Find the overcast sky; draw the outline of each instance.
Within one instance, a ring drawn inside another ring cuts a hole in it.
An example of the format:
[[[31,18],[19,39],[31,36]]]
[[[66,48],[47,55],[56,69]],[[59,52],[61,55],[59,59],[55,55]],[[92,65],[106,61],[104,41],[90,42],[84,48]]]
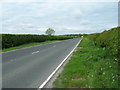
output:
[[[46,29],[48,28],[52,28],[55,29],[57,35],[59,34],[63,34],[82,33],[91,33],[100,32],[109,29],[118,25],[118,2],[95,2],[94,0],[91,2],[89,2],[85,0],[87,2],[80,2],[76,0],[64,1],[56,1],[56,2],[52,0],[34,0],[34,3],[33,0],[16,0],[18,1],[12,0],[5,0],[0,4],[2,4],[2,8],[1,6],[0,11],[2,11],[2,16],[0,13],[0,18],[2,18],[2,22],[0,22],[0,23],[2,26],[2,30],[0,33],[8,33],[27,34],[44,34]],[[113,1],[115,1],[115,0],[111,0]]]

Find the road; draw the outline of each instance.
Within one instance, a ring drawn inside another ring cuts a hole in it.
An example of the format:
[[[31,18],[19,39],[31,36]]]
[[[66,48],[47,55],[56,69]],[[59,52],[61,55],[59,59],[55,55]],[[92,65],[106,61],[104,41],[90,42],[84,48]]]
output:
[[[28,48],[21,49],[4,53],[2,53],[2,82],[3,88],[38,88],[46,79],[56,68],[62,61],[72,50],[77,44],[80,40],[82,38],[77,38],[75,39],[71,39],[63,41],[51,43],[50,44],[46,44],[37,46],[35,46]]]

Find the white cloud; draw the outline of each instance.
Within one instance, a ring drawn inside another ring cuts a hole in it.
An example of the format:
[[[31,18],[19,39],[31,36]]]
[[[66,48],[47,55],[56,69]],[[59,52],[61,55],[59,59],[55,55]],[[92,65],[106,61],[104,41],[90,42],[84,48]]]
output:
[[[84,30],[84,31],[88,30],[92,30],[92,27],[81,26],[77,27],[67,27],[64,29],[72,31],[77,30]]]
[[[59,3],[55,2],[50,2],[50,0],[46,0],[48,1],[39,2],[21,3],[5,3],[4,6],[4,15],[3,19],[4,23],[8,28],[13,26],[14,28],[8,30],[10,32],[17,33],[44,33],[47,28],[52,28],[56,30],[56,33],[62,34],[67,33],[76,33],[83,32],[88,33],[86,32],[100,31],[105,29],[108,27],[107,24],[112,24],[116,25],[115,21],[117,16],[116,12],[115,10],[117,6],[114,6],[117,4],[111,3],[86,3],[82,2],[80,3],[72,2],[68,3],[62,2]],[[5,30],[7,31],[7,28],[3,30]],[[109,25],[109,26],[110,28],[111,26]],[[109,17],[108,15],[109,12]],[[107,7],[109,8],[106,8]],[[112,17],[114,18],[111,18]]]
[[[26,26],[33,26],[33,24],[19,24],[17,25]]]
[[[118,2],[120,0],[83,0],[85,1],[81,0],[46,0],[47,3],[48,2]],[[45,0],[0,0],[3,2],[40,2],[45,1]]]
[[[49,28],[37,28],[36,30],[43,32],[44,32]]]

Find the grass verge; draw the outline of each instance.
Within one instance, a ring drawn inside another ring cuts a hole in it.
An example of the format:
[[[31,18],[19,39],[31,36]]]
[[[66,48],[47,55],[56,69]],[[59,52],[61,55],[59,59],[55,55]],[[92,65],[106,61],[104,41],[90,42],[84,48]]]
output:
[[[8,48],[1,50],[0,51],[1,52],[5,52],[14,50],[23,48],[30,47],[32,46],[45,44],[55,42],[59,40],[55,40],[53,41],[47,41],[43,42],[35,43],[24,44],[19,46]]]
[[[93,44],[94,43],[86,38],[84,38],[79,45],[77,51],[73,53],[73,55],[69,61],[64,68],[64,70],[62,72],[58,77],[53,84],[53,88],[117,88],[119,87],[118,82],[119,75],[118,72],[118,59],[116,57],[110,56],[108,51],[104,48],[99,48],[93,45]]]

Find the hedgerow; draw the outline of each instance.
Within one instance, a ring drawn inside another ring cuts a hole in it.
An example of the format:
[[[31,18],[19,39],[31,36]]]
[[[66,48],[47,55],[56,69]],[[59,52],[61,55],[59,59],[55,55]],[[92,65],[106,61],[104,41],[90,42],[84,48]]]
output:
[[[119,56],[119,52],[118,52],[120,49],[119,41],[120,41],[119,35],[120,31],[119,32],[120,28],[120,27],[116,27],[118,28],[113,28],[109,30],[105,31],[101,33],[96,33],[88,35],[87,37],[94,42],[94,45],[97,46],[107,49],[109,52],[109,54],[116,56]]]
[[[73,38],[74,37],[68,36],[58,36],[44,35],[34,35],[26,34],[28,35],[24,34],[2,34],[2,49],[8,48],[21,45],[24,44],[36,42],[43,42],[49,40],[64,40]]]

